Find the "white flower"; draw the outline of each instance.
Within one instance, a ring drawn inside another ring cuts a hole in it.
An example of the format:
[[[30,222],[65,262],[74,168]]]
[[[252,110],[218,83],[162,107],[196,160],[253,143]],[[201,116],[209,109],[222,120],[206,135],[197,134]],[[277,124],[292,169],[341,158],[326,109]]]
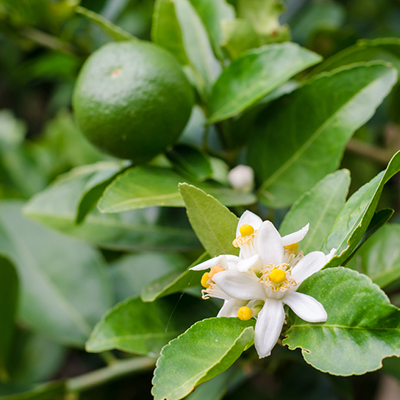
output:
[[[253,189],[254,185],[254,172],[252,168],[248,166],[244,165],[239,165],[234,168],[230,170],[228,174],[228,178],[229,182],[234,189],[244,192],[249,192]]]
[[[282,238],[271,222],[265,221],[262,225],[257,236],[257,250],[262,267],[256,272],[250,268],[245,272],[233,269],[222,271],[213,277],[213,281],[220,291],[224,293],[232,299],[239,301],[253,301],[265,302],[258,314],[255,329],[255,346],[260,358],[268,356],[279,338],[285,318],[284,304],[288,305],[299,317],[308,322],[326,322],[327,316],[324,307],[316,300],[310,296],[300,293],[296,293],[297,288],[307,278],[322,268],[330,259],[335,252],[331,252],[327,257],[324,253],[318,251],[312,252],[292,263],[293,256],[289,262],[283,246],[287,243],[292,242],[301,236],[299,232]]]

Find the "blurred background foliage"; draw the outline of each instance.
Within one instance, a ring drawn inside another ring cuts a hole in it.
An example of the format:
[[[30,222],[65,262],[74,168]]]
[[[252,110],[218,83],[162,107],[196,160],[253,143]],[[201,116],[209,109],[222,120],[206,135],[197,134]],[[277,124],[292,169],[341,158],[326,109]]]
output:
[[[71,99],[75,80],[82,64],[93,51],[113,39],[95,23],[75,11],[78,0],[0,0],[0,199],[28,199],[34,194],[42,190],[60,174],[79,166],[112,159],[93,148],[80,134],[75,125],[71,108]],[[365,38],[400,37],[400,3],[396,0],[285,0],[285,11],[280,16],[280,24],[285,27],[284,35],[327,58]],[[230,391],[224,398],[232,400],[245,398],[258,399],[373,399],[381,389],[379,385],[381,372],[345,379],[322,374],[304,363],[299,353],[282,348],[279,366],[273,362],[269,363],[266,375],[261,362],[259,370],[243,361],[246,375],[234,374]],[[97,355],[77,350],[69,350],[36,332],[32,332],[20,325],[14,346],[16,350],[10,372],[19,389],[50,379],[74,376],[104,365]],[[352,176],[352,192],[371,179],[384,168],[394,151],[400,147],[400,91],[397,87],[379,108],[373,118],[357,132],[349,143],[341,166],[350,169]],[[136,37],[149,40],[154,0],[82,0],[79,5],[97,13]],[[151,371],[138,376],[126,378],[83,394],[81,399],[150,399]],[[123,286],[116,293],[134,293],[135,289],[127,287],[124,272],[127,257],[158,257],[145,254],[121,257],[122,251],[102,250],[103,256],[113,264],[112,275],[116,285]],[[395,177],[388,185],[381,200],[382,206],[400,210],[399,177]],[[195,127],[185,132],[181,142],[202,143],[202,116],[199,109],[195,109],[191,123]],[[385,365],[385,371],[400,379],[399,365],[391,359]],[[179,260],[169,261],[160,269],[164,272],[176,264],[186,267],[185,257],[193,258],[191,253]],[[14,387],[1,384],[0,395],[16,392]],[[393,297],[393,301],[400,306],[400,298]],[[230,0],[231,4],[238,7],[238,1]],[[215,152],[221,151],[216,142]],[[400,222],[399,212],[394,219]],[[183,210],[175,210],[182,217]],[[392,285],[396,290],[398,282]]]

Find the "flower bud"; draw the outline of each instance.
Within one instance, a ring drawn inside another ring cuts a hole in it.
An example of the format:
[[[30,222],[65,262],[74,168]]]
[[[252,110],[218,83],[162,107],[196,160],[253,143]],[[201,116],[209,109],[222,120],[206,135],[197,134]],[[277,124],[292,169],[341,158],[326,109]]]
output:
[[[229,182],[233,188],[242,192],[249,192],[253,189],[254,185],[254,173],[252,168],[248,166],[244,165],[239,165],[229,171],[228,178]]]

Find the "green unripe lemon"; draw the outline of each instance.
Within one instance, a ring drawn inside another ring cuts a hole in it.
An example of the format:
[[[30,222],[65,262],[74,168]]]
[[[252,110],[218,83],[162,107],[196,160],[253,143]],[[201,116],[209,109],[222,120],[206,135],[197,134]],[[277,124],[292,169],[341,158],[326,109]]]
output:
[[[163,151],[177,139],[189,119],[194,100],[192,88],[174,57],[163,49],[151,43],[137,40],[107,44],[92,54],[85,63],[77,79],[73,97],[73,104],[76,120],[81,130],[90,142],[105,152],[115,156],[132,160],[137,163],[146,161]]]

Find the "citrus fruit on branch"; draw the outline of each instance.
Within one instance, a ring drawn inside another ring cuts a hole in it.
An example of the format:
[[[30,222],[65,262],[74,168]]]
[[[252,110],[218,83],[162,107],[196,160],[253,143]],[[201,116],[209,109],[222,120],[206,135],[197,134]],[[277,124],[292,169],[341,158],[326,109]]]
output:
[[[149,42],[139,41],[128,41],[107,44],[92,54],[85,63],[77,79],[73,97],[73,106],[77,122],[81,130],[90,142],[105,152],[115,156],[132,160],[136,163],[145,162],[164,150],[177,139],[189,119],[194,100],[193,91],[180,66],[173,56],[163,49]]]

